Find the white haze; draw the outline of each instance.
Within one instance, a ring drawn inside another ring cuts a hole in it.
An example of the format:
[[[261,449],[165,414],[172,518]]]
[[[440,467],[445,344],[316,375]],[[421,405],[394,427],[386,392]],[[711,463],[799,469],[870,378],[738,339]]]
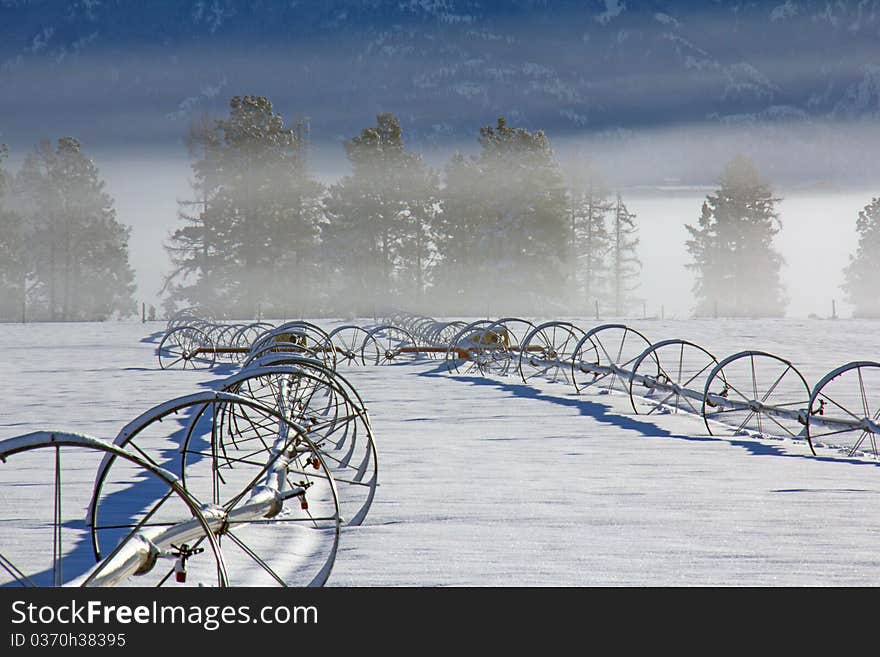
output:
[[[560,115],[574,107],[585,122],[582,133],[548,131],[554,150],[567,172],[590,162],[636,214],[641,235],[642,285],[647,314],[687,317],[693,305],[683,225],[697,221],[704,195],[712,190],[726,162],[739,153],[749,155],[783,201],[778,206],[783,227],[775,242],[787,261],[781,276],[790,300],[787,316],[830,315],[833,298],[842,317],[850,313],[841,293],[842,270],[856,244],[855,223],[858,211],[880,193],[880,124],[871,88],[859,86],[876,58],[875,42],[866,29],[855,31],[830,59],[828,49],[786,48],[787,40],[748,41],[764,37],[765,15],[748,14],[730,35],[730,15],[702,6],[677,15],[693,45],[683,52],[711,55],[735,74],[738,63],[750,62],[768,76],[769,86],[751,89],[764,103],[736,103],[749,94],[731,84],[730,107],[762,107],[757,113],[710,115],[695,124],[697,112],[728,111],[721,102],[701,104],[716,87],[688,69],[671,68],[665,59],[623,67],[624,48],[607,54],[602,39],[560,49],[558,39],[570,31],[586,36],[581,8],[553,14],[565,30],[553,30],[515,16],[493,18],[491,26],[511,40],[496,52],[464,31],[447,26],[436,34],[455,38],[469,58],[454,64],[466,87],[482,90],[473,97],[441,92],[447,61],[387,56],[369,44],[355,59],[340,40],[317,38],[292,45],[262,44],[258,47],[156,44],[88,51],[60,65],[33,56],[0,71],[10,94],[0,95],[0,142],[11,143],[12,170],[39,138],[77,137],[95,161],[116,203],[119,221],[132,227],[130,257],[137,276],[137,300],[160,307],[158,292],[170,265],[161,244],[178,224],[176,201],[189,197],[189,166],[182,141],[189,118],[205,113],[222,116],[232,95],[266,94],[290,126],[298,116],[315,118],[314,172],[328,185],[349,171],[341,143],[374,122],[377,111],[399,113],[408,147],[423,152],[428,164],[441,169],[453,150],[476,153],[478,130],[505,114],[512,124],[534,130],[560,124]],[[830,117],[867,116],[867,120],[831,121],[811,119],[802,100],[826,90],[831,71],[839,104],[820,110]],[[492,79],[491,72],[513,74],[547,93],[525,93],[523,87]],[[560,71],[583,71],[575,77],[540,77],[573,58],[583,65],[558,67]],[[406,32],[384,34],[390,48],[406,46]],[[594,130],[593,116],[604,117],[602,125],[618,123],[624,128]],[[116,150],[99,150],[92,142],[116,143]],[[644,30],[658,21],[657,15],[648,13]],[[470,137],[461,138],[460,125],[470,125]],[[534,68],[534,78],[519,75]]]
[[[641,241],[639,253],[643,266],[639,296],[649,317],[688,318],[693,307],[693,274],[685,268],[688,258],[684,243],[688,235],[683,225],[697,221],[705,195],[711,192],[725,163],[738,152],[751,156],[781,201],[777,207],[783,227],[775,243],[786,259],[782,277],[789,300],[788,317],[830,316],[835,299],[839,316],[848,317],[852,309],[842,300],[842,271],[857,243],[855,224],[857,214],[880,190],[857,180],[850,188],[830,165],[845,161],[855,139],[852,127],[840,130],[841,140],[830,140],[830,126],[824,125],[820,143],[811,143],[801,134],[789,131],[787,140],[774,128],[775,140],[762,149],[751,130],[695,128],[689,144],[680,141],[676,160],[674,135],[683,135],[682,128],[655,134],[632,134],[612,147],[607,134],[551,138],[553,148],[568,177],[577,177],[577,168],[590,164],[602,174],[612,193],[620,191],[630,210],[636,212]],[[178,224],[177,201],[188,198],[191,171],[182,145],[177,153],[146,152],[142,154],[115,151],[93,154],[115,204],[120,222],[131,226],[130,257],[137,276],[137,301],[160,308],[159,290],[170,265],[162,245]],[[327,185],[350,172],[340,143],[316,145],[313,160],[316,175]],[[426,162],[440,170],[454,149],[473,154],[479,149],[475,140],[452,147],[424,151]],[[820,147],[824,143],[827,157],[821,162],[805,161],[804,155]],[[877,130],[864,136],[866,142],[877,139]],[[664,176],[663,161],[668,162],[670,175]],[[852,162],[865,155],[863,151],[853,154]]]
[[[839,192],[819,194],[812,192],[779,190],[784,199],[778,206],[782,228],[775,241],[776,246],[786,259],[781,278],[790,301],[787,310],[788,317],[831,316],[832,302],[836,299],[838,316],[850,316],[851,307],[843,302],[843,294],[839,287],[843,280],[842,270],[856,246],[855,220],[858,213],[870,199],[870,192]],[[629,209],[637,213],[641,237],[642,281],[640,295],[646,299],[648,316],[659,315],[663,309],[667,318],[688,318],[693,305],[692,293],[693,275],[685,266],[688,258],[684,243],[688,236],[684,223],[696,224],[705,193],[694,192],[670,192],[666,195],[634,196],[628,203]]]

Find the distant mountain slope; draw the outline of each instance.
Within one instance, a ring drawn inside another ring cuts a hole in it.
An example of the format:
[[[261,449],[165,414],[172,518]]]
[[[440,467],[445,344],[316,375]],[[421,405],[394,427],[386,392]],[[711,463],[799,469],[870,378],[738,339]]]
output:
[[[231,94],[266,93],[285,111],[309,115],[315,138],[336,139],[354,134],[377,110],[397,111],[414,143],[429,144],[467,138],[498,114],[557,135],[587,131],[632,130],[696,123],[727,125],[753,121],[788,124],[822,120],[874,119],[880,115],[880,0],[751,2],[517,0],[491,3],[474,0],[321,1],[203,0],[140,2],[133,0],[0,0],[0,84],[16,91],[0,95],[0,140],[28,142],[54,124],[89,141],[165,141],[181,135],[181,122],[203,111],[222,111]]]

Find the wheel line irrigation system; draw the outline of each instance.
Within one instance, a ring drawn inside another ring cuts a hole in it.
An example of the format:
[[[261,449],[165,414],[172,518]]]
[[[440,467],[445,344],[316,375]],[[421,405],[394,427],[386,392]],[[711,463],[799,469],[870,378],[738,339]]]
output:
[[[51,529],[52,567],[41,568],[28,541],[0,543],[0,573],[7,584],[104,586],[187,582],[220,586],[265,583],[287,586],[321,586],[329,579],[345,526],[363,523],[378,487],[378,453],[363,399],[336,366],[380,365],[425,359],[442,360],[448,373],[519,377],[525,384],[550,381],[571,386],[578,393],[596,389],[625,393],[636,414],[680,412],[701,416],[710,435],[774,436],[806,441],[814,455],[818,447],[836,447],[847,455],[878,459],[877,437],[880,432],[880,362],[855,360],[832,370],[811,387],[793,362],[766,351],[744,350],[720,359],[699,345],[679,338],[654,342],[626,324],[603,324],[586,329],[567,321],[532,322],[518,317],[447,322],[402,312],[390,313],[372,326],[342,325],[329,332],[308,321],[235,323],[211,320],[197,309],[187,309],[170,319],[156,351],[161,369],[207,369],[219,364],[238,364],[238,372],[219,382],[219,389],[177,397],[140,414],[109,441],[72,432],[41,431],[0,441],[0,467],[9,468],[22,460],[22,485],[40,484],[53,508],[38,516],[28,505],[31,498],[11,499],[2,519],[15,535]],[[62,510],[68,460],[87,452],[101,455],[84,524],[95,563],[87,568],[64,567],[83,531],[72,537]],[[161,421],[182,415],[183,429],[175,432]],[[147,494],[138,487],[146,478],[154,483]]]

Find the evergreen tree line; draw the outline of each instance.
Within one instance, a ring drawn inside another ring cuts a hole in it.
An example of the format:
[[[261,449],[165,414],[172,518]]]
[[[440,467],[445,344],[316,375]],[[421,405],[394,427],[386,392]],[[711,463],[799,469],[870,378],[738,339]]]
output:
[[[288,127],[265,96],[233,97],[228,117],[196,122],[185,139],[192,160],[192,198],[180,203],[179,225],[165,244],[173,266],[162,290],[167,311],[193,305],[219,317],[322,315],[367,315],[395,305],[435,315],[591,315],[598,306],[603,315],[625,316],[642,305],[637,297],[640,269],[636,217],[593,169],[566,180],[545,133],[508,125],[503,118],[479,131],[476,155],[454,154],[440,172],[427,166],[419,154],[406,148],[398,119],[387,113],[343,144],[352,172],[328,185],[319,182],[310,168],[308,130],[302,121]],[[82,320],[134,314],[134,275],[128,261],[129,229],[117,221],[114,206],[97,169],[74,138],[38,144],[14,176],[3,168],[8,149],[0,144],[0,320]],[[695,224],[686,224],[697,316],[782,316],[787,305],[780,272],[785,260],[772,244],[781,227],[775,194],[748,158],[737,155],[724,169],[718,189],[707,196]],[[880,199],[873,199],[857,217],[858,246],[843,274],[842,288],[857,317],[880,317]]]
[[[266,97],[233,97],[228,118],[198,121],[186,140],[192,160],[192,199],[181,203],[181,224],[166,243],[174,267],[165,281],[166,311],[194,304],[220,317],[369,314],[396,305],[436,315],[554,314],[592,311],[598,301],[605,313],[625,314],[634,305],[639,273],[635,217],[618,194],[615,198],[591,176],[567,186],[546,134],[510,126],[503,118],[479,131],[477,155],[455,154],[440,172],[426,165],[421,155],[406,148],[398,118],[386,113],[343,145],[352,171],[329,186],[318,183],[309,167],[307,129],[301,122],[288,127]]]
[[[97,169],[76,140],[68,137],[59,139],[56,145],[43,141],[26,157],[17,175],[11,175],[2,166],[8,150],[0,145],[0,321],[48,320],[52,321],[99,320],[114,316],[126,316],[135,312],[133,271],[128,262],[129,229],[117,221],[113,200],[106,192]]]

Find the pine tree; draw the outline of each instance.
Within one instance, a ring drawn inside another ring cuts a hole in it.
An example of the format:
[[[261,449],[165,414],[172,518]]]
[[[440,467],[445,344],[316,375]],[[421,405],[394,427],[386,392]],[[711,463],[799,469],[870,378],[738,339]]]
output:
[[[844,270],[845,283],[842,287],[846,294],[847,301],[855,306],[853,316],[858,317],[880,318],[880,260],[878,256],[880,252],[880,198],[875,198],[859,212],[856,224],[856,228],[859,238],[856,253],[850,256],[850,262]]]
[[[474,312],[530,312],[551,305],[561,309],[570,271],[570,230],[571,214],[563,179],[548,139],[543,132],[510,127],[502,117],[495,125],[480,129],[481,152],[474,158],[455,157],[447,169],[447,183],[444,195],[444,225],[439,236],[438,247],[444,260],[444,277],[452,273],[449,280],[464,279],[460,290],[450,290]],[[451,272],[464,257],[466,269],[462,272]],[[462,253],[454,253],[454,249],[463,247]]]
[[[398,119],[392,114],[378,114],[375,127],[366,128],[344,145],[353,171],[330,188],[324,204],[328,222],[323,231],[325,259],[335,263],[335,282],[338,301],[348,310],[357,304],[363,312],[368,305],[392,303],[393,299],[412,301],[422,297],[427,287],[433,253],[433,241],[431,230],[438,201],[438,176],[426,166],[419,155],[406,149]]]
[[[59,248],[55,226],[60,202],[52,182],[52,172],[55,168],[55,153],[50,142],[44,140],[26,158],[15,180],[16,203],[25,221],[25,242],[29,257],[29,271],[32,281],[26,292],[26,302],[32,317],[39,319],[57,319],[58,277],[55,271],[58,259],[56,254]]]
[[[0,144],[0,321],[9,321],[23,318],[27,283],[27,270],[24,223],[20,214],[11,207],[11,178],[1,166],[8,153],[6,145]]]
[[[180,217],[188,224],[171,234],[167,247],[175,267],[165,282],[172,302],[202,305],[220,316],[253,317],[260,305],[266,313],[288,317],[315,303],[321,286],[292,284],[292,280],[315,280],[319,264],[316,251],[323,187],[309,172],[306,154],[307,144],[302,131],[286,126],[268,98],[257,96],[232,97],[229,117],[197,126],[191,133],[190,151],[199,158],[193,163],[195,200],[190,202],[196,211],[183,210]]]
[[[619,194],[617,194],[612,217],[612,229],[609,238],[610,247],[609,251],[611,284],[614,309],[617,316],[625,315],[633,301],[632,292],[638,288],[638,281],[641,270],[641,263],[636,254],[639,240],[636,236],[637,228],[635,222],[636,215],[628,211]]]
[[[693,288],[696,300],[695,315],[705,316],[717,313],[730,316],[782,316],[786,303],[779,273],[785,259],[773,248],[773,239],[782,227],[774,205],[782,199],[774,197],[770,188],[762,179],[750,159],[738,155],[727,166],[722,176],[719,189],[708,196],[703,204],[700,218],[696,226],[686,225],[691,237],[685,244],[694,261],[687,266],[698,274]]]
[[[218,274],[226,264],[224,239],[230,231],[221,229],[211,212],[211,203],[219,184],[215,160],[219,139],[214,129],[214,122],[205,115],[191,125],[184,141],[192,162],[193,178],[190,184],[195,197],[191,200],[179,201],[178,218],[186,224],[174,231],[165,246],[174,269],[166,278],[160,293],[170,292],[163,301],[169,316],[179,304],[187,305],[196,304],[208,309],[214,314],[224,303]]]
[[[34,281],[28,291],[28,305],[33,308],[31,315],[52,320],[104,319],[113,314],[128,316],[136,311],[134,299],[134,273],[129,264],[128,245],[130,229],[117,222],[113,200],[106,191],[96,166],[86,156],[77,140],[67,137],[59,140],[54,150],[49,142],[43,142],[25,161],[16,181],[16,187],[23,209]]]
[[[610,238],[607,226],[607,215],[615,206],[609,201],[607,188],[598,173],[591,169],[582,181],[573,186],[571,197],[572,222],[571,226],[572,262],[573,269],[572,283],[577,289],[578,298],[582,299],[586,310],[591,311],[598,301],[606,295],[606,288],[608,283],[607,258],[610,248]]]
[[[442,211],[436,215],[433,227],[439,259],[434,281],[434,303],[440,312],[456,314],[474,312],[485,312],[485,302],[482,297],[483,290],[480,281],[487,251],[491,242],[489,235],[494,218],[490,216],[481,191],[481,169],[475,158],[467,158],[460,153],[455,153],[445,168],[445,187],[442,191]]]

